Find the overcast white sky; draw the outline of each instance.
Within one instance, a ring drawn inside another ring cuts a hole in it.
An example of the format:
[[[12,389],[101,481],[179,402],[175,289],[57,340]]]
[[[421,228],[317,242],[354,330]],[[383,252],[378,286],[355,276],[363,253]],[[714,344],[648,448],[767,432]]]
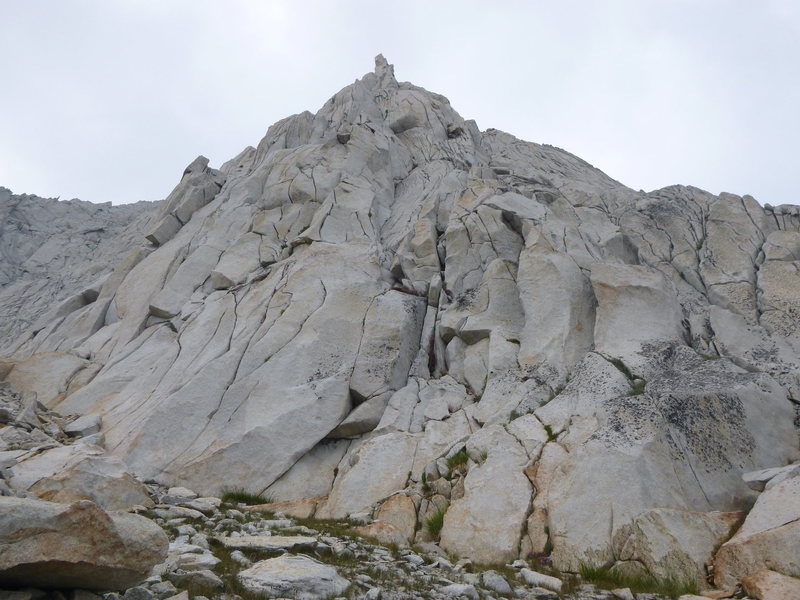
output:
[[[164,198],[178,181],[185,166],[200,153],[216,167],[248,145],[256,145],[272,122],[306,109],[315,112],[335,92],[373,68],[373,56],[381,51],[393,65],[398,78],[446,95],[462,117],[475,119],[481,129],[494,127],[531,141],[553,144],[573,152],[629,186],[647,191],[675,183],[696,185],[712,192],[752,193],[762,204],[800,203],[797,181],[800,171],[800,0],[578,0],[501,2],[471,1],[379,1],[279,2],[236,0],[0,0],[0,184],[16,192],[117,203]]]

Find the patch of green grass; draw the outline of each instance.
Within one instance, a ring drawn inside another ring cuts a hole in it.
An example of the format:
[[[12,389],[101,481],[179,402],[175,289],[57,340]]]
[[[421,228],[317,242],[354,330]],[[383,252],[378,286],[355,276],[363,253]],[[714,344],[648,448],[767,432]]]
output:
[[[355,536],[353,529],[358,525],[346,520],[321,519],[307,518],[309,519],[292,518],[296,525],[306,527],[318,531],[323,535],[334,537],[350,538]]]
[[[579,571],[580,575],[583,580],[591,582],[601,587],[617,588],[624,587],[630,588],[634,593],[654,593],[672,597],[676,597],[686,594],[697,594],[699,589],[696,581],[673,576],[661,578],[650,575],[638,575],[628,574],[607,567],[588,564],[581,564]]]
[[[513,583],[517,579],[518,571],[506,564],[502,563],[497,563],[493,564],[489,563],[473,563],[471,567],[472,572],[478,573],[491,570],[497,572],[507,579],[508,581]]]
[[[460,450],[456,453],[447,459],[447,465],[450,470],[454,469],[467,464],[469,457],[465,448]]]
[[[512,410],[509,417],[509,421],[513,421],[521,417],[525,413],[520,413],[516,409]]]
[[[553,430],[551,426],[547,424],[544,424],[543,426],[548,437],[547,442],[555,441],[557,437],[557,435]]]
[[[259,493],[260,494],[251,493],[241,488],[231,488],[223,490],[221,497],[221,501],[229,503],[238,503],[250,505],[266,504],[274,502],[274,499]]]
[[[444,517],[447,510],[446,508],[439,510],[426,520],[426,527],[433,537],[438,537],[442,529]]]
[[[621,359],[612,357],[608,359],[611,364],[615,366],[628,380],[633,380],[635,377],[630,370]]]
[[[431,492],[431,488],[429,482],[428,484],[427,475],[425,472],[422,472],[421,479],[422,488],[424,493],[426,493],[426,494]]]
[[[645,393],[646,381],[631,372],[630,370],[620,358],[610,358],[606,357],[626,378],[629,382],[631,386],[631,390],[628,395],[633,396],[640,395]]]
[[[628,396],[632,396],[641,395],[645,393],[646,381],[642,379],[635,379],[631,384],[631,391]]]

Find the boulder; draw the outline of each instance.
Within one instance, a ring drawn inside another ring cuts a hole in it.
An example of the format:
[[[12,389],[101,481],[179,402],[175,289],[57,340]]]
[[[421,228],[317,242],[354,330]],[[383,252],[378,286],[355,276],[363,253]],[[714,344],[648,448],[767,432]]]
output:
[[[387,499],[375,512],[376,519],[392,525],[398,530],[405,539],[406,542],[413,540],[416,527],[417,519],[416,509],[413,501],[407,494],[394,494]]]
[[[210,273],[211,283],[214,289],[224,289],[244,282],[251,272],[255,271],[260,267],[259,250],[261,242],[261,236],[255,233],[247,232],[221,255],[218,263]]]
[[[742,476],[743,481],[752,489],[759,492],[769,488],[789,478],[800,476],[800,462],[782,467],[777,467],[744,473]]]
[[[517,280],[519,295],[525,315],[524,326],[520,333],[519,366],[535,369],[546,376],[562,378],[579,361],[592,346],[596,301],[589,280],[569,254],[555,251],[543,235],[533,236],[521,253]]]
[[[258,562],[251,567],[238,573],[237,578],[243,587],[250,592],[268,594],[274,597],[293,597],[299,600],[314,600],[341,595],[350,585],[349,581],[338,575],[336,569],[303,555],[295,556],[289,554]]]
[[[800,598],[800,579],[784,575],[768,569],[762,569],[743,578],[741,582],[745,592],[757,600],[787,600],[793,598]]]
[[[173,238],[180,229],[182,225],[178,218],[173,215],[169,214],[161,219],[156,225],[145,237],[148,241],[157,246],[163,245]]]
[[[102,418],[98,415],[84,415],[73,421],[64,427],[64,432],[71,436],[78,436],[82,437],[91,435],[99,432],[102,424]]]
[[[22,361],[17,362],[6,378],[17,392],[35,394],[38,401],[43,404],[51,407],[59,401],[67,391],[69,381],[90,362],[73,354],[65,352],[47,352],[36,354]]]
[[[339,463],[350,445],[350,440],[326,440],[322,441],[305,454],[265,491],[265,495],[280,501],[327,496],[330,491]]]
[[[208,569],[192,570],[176,569],[166,574],[165,578],[176,585],[184,587],[195,586],[200,588],[221,589],[224,587],[224,581],[212,571]]]
[[[0,537],[4,542],[0,547],[0,585],[9,586],[52,588],[79,588],[97,590],[126,589],[134,586],[146,578],[153,567],[167,557],[168,538],[159,527],[144,517],[131,514],[105,511],[90,501],[80,501],[67,505],[38,500],[0,497]]]
[[[167,495],[171,497],[176,498],[183,500],[192,500],[198,497],[198,494],[192,490],[184,487],[170,487],[167,491]]]
[[[390,290],[375,298],[366,315],[363,334],[353,372],[350,381],[351,391],[356,398],[366,399],[400,389],[406,385],[410,367],[419,347],[419,341],[426,308],[425,298],[395,290]],[[375,424],[381,419],[379,414]],[[384,408],[388,398],[383,403]]]
[[[598,305],[594,330],[595,348],[598,352],[620,359],[635,368],[641,361],[638,354],[645,344],[683,341],[682,312],[676,292],[667,279],[657,270],[643,266],[597,263],[591,268],[591,282]]]
[[[448,598],[467,598],[470,600],[479,600],[480,595],[474,585],[466,583],[452,583],[438,588],[438,592]]]
[[[555,591],[560,593],[563,583],[561,580],[553,576],[549,576],[527,568],[521,568],[519,574],[520,578],[527,584],[532,586],[541,587]]]
[[[740,579],[763,569],[767,569],[787,573],[800,573],[800,477],[793,477],[775,485],[761,494],[741,527],[734,536],[719,548],[715,561],[715,583],[721,587],[730,587],[736,584]]]
[[[123,462],[117,458],[107,456],[103,449],[91,444],[78,443],[68,446],[62,446],[45,451],[20,461],[11,467],[9,481],[14,488],[29,491],[44,499],[55,502],[70,503],[76,500],[87,499],[108,510],[124,510],[136,505],[153,506],[146,486],[132,476]]]
[[[481,582],[484,587],[502,596],[509,596],[513,593],[511,587],[506,579],[499,572],[492,570],[486,570],[481,573]]]

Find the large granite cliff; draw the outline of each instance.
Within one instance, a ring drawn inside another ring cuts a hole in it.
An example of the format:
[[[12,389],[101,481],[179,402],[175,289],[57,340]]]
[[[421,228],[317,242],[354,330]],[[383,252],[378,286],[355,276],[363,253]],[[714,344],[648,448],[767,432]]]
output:
[[[796,416],[800,393],[800,214],[796,206],[763,207],[753,199],[677,185],[648,193],[633,191],[562,149],[522,141],[463,119],[444,97],[395,79],[392,66],[378,56],[375,70],[333,96],[316,115],[304,112],[274,124],[260,142],[215,170],[201,157],[188,166],[175,190],[159,205],[116,207],[47,201],[0,192],[0,290],[2,374],[13,386],[60,413],[102,415],[106,450],[139,477],[210,493],[237,486],[285,500],[314,497],[317,517],[340,517],[365,512],[394,523],[408,539],[431,537],[422,524],[446,508],[440,542],[447,551],[489,564],[545,552],[562,571],[594,563],[664,576],[675,571],[703,580],[703,564],[725,539],[738,511],[750,509],[757,495],[741,478],[744,473],[800,459]],[[720,581],[739,577],[731,557]]]

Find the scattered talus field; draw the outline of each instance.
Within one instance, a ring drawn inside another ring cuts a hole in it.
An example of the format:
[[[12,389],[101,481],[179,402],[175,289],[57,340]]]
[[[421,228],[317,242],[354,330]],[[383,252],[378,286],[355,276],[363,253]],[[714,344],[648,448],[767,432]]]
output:
[[[395,79],[393,67],[379,55],[375,70],[334,95],[317,114],[305,112],[275,123],[260,142],[214,170],[203,156],[189,165],[163,202],[113,206],[0,192],[0,585],[13,600],[117,598],[368,598],[663,598],[671,595],[800,599],[800,206],[762,206],[753,198],[676,185],[651,192],[633,191],[562,149],[523,141],[463,119],[444,97]]]

